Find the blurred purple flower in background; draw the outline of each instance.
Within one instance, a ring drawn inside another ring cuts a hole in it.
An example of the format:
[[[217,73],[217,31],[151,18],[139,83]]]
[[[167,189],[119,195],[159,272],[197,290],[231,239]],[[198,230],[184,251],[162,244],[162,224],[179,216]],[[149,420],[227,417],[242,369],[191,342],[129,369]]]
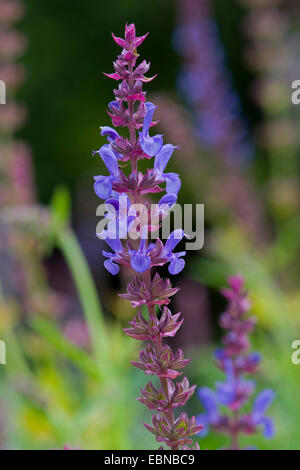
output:
[[[178,80],[179,87],[186,101],[193,111],[195,128],[197,136],[210,147],[215,150],[222,156],[238,165],[242,165],[254,152],[250,141],[246,124],[242,115],[241,107],[238,96],[234,91],[230,73],[226,65],[225,55],[219,37],[216,25],[212,17],[211,10],[211,0],[178,0],[178,25],[174,35],[174,43],[176,49],[183,59],[183,64]]]
[[[198,396],[205,409],[204,413],[199,415],[197,419],[207,426],[200,432],[202,436],[208,433],[209,426],[215,431],[227,434],[231,437],[230,449],[237,450],[239,446],[238,438],[240,434],[254,434],[261,428],[266,439],[273,437],[274,431],[272,419],[265,414],[275,395],[273,390],[264,390],[255,397],[251,413],[242,413],[242,408],[249,400],[255,389],[255,382],[244,377],[256,373],[261,357],[256,353],[249,353],[250,345],[248,335],[254,330],[255,319],[246,315],[251,305],[244,289],[244,282],[242,276],[235,276],[228,279],[229,287],[222,290],[223,295],[229,302],[227,309],[221,316],[220,325],[223,329],[228,330],[223,339],[224,348],[217,350],[215,356],[218,366],[225,374],[225,382],[217,382],[214,390],[207,387],[201,387],[198,391]],[[227,413],[222,413],[220,409],[223,405],[227,409]]]

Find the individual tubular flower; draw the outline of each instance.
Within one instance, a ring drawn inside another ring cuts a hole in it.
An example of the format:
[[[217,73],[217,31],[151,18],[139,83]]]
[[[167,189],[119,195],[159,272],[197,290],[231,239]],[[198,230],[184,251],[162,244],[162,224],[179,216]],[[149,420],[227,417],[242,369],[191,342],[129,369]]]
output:
[[[114,275],[118,274],[120,267],[119,269],[118,263],[121,258],[121,254],[124,252],[121,241],[118,239],[112,239],[106,238],[106,241],[110,247],[114,252],[114,253],[103,251],[102,254],[108,259],[104,261],[104,265],[107,270],[108,271],[112,274]]]
[[[176,198],[181,186],[181,182],[178,174],[174,173],[164,173],[164,171],[170,158],[176,147],[170,144],[165,144],[161,149],[156,155],[154,163],[154,169],[156,173],[157,177],[166,183],[166,190],[167,194],[174,194]]]
[[[181,258],[187,253],[185,251],[174,253],[173,250],[184,236],[183,230],[178,229],[171,233],[165,244],[164,253],[170,264],[168,268],[169,272],[174,275],[182,271],[185,265],[185,261]]]
[[[153,267],[167,264],[170,274],[178,274],[184,267],[184,251],[173,252],[184,237],[184,231],[178,228],[172,232],[164,244],[158,237],[153,244],[148,235],[160,227],[161,220],[169,214],[170,209],[176,202],[181,183],[178,174],[165,172],[166,167],[176,147],[170,144],[163,144],[163,135],[150,136],[150,130],[156,123],[153,119],[155,105],[146,101],[146,94],[143,90],[143,83],[152,80],[145,77],[150,65],[146,61],[136,64],[138,58],[137,47],[143,42],[147,35],[136,37],[135,26],[133,24],[125,26],[125,39],[113,36],[116,43],[122,47],[122,52],[114,63],[114,73],[105,75],[120,82],[118,88],[114,90],[115,100],[109,104],[108,114],[112,120],[113,126],[128,127],[129,137],[122,137],[114,128],[106,126],[101,128],[101,135],[106,137],[107,142],[97,151],[107,168],[109,176],[95,176],[95,192],[102,199],[106,200],[108,229],[101,232],[100,236],[106,240],[112,252],[103,251],[105,268],[113,275],[118,274],[121,264],[134,270],[136,274],[127,287],[127,293],[120,295],[131,302],[132,307],[139,308],[135,318],[129,323],[130,327],[124,330],[127,335],[134,339],[147,342],[146,346],[140,353],[138,361],[132,363],[147,375],[157,375],[160,385],[156,388],[150,381],[141,392],[140,402],[156,412],[151,425],[145,424],[146,428],[154,434],[158,442],[163,442],[173,450],[186,449],[193,443],[191,436],[200,432],[203,426],[182,412],[176,419],[174,409],[184,405],[194,392],[196,386],[191,386],[186,378],[181,378],[178,382],[174,380],[182,375],[182,370],[189,361],[185,359],[182,350],[172,351],[171,347],[163,343],[164,338],[175,336],[183,321],[180,313],[173,314],[167,307],[171,298],[179,289],[171,286],[169,279],[162,279],[157,272],[152,276]],[[153,167],[147,169],[144,174],[137,169],[139,160],[146,158],[150,161],[154,156]],[[164,192],[164,186],[166,193],[160,199],[154,210],[146,195]],[[140,310],[142,306],[146,306],[148,310],[147,318]],[[115,229],[108,226],[115,218],[116,224]],[[123,169],[130,164],[130,172]],[[137,233],[137,238],[130,236]]]
[[[157,155],[160,151],[163,145],[163,139],[162,135],[158,135],[151,137],[149,135],[149,131],[152,121],[153,116],[155,109],[155,104],[148,102],[146,105],[146,113],[143,124],[142,132],[139,133],[140,139],[140,143],[141,147],[145,153],[151,157]]]
[[[119,170],[117,158],[114,151],[109,144],[105,144],[97,151],[93,152],[93,154],[98,153],[102,159],[110,174],[109,176],[103,176],[99,175],[94,177],[95,181],[94,189],[99,198],[105,199],[109,198],[112,193],[112,188],[115,181],[118,181],[119,177]]]
[[[239,449],[239,443],[238,438],[240,434],[254,434],[261,429],[265,438],[271,438],[274,432],[272,419],[265,414],[274,397],[274,392],[270,390],[264,390],[255,397],[251,413],[243,413],[242,407],[248,402],[255,390],[255,385],[254,381],[244,377],[256,373],[261,357],[256,353],[249,353],[250,344],[248,334],[253,331],[255,321],[253,317],[249,317],[247,313],[250,307],[250,303],[246,293],[243,288],[244,282],[242,276],[235,276],[228,279],[229,287],[221,291],[229,303],[227,308],[220,318],[220,326],[227,331],[223,339],[224,348],[217,350],[215,354],[217,365],[225,374],[225,382],[217,382],[214,390],[207,387],[201,387],[198,391],[198,396],[205,409],[204,413],[198,416],[198,420],[207,426],[200,432],[202,436],[208,432],[209,426],[215,431],[227,434],[231,437],[230,449]],[[222,406],[227,408],[228,413],[222,413],[220,409]]]

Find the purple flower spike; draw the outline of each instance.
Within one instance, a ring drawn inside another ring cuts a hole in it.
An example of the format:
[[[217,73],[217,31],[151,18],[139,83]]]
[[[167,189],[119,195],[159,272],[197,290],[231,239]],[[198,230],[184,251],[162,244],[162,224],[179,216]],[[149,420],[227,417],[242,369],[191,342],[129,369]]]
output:
[[[228,331],[223,339],[224,348],[218,349],[214,354],[219,368],[227,375],[225,381],[216,383],[216,392],[204,387],[198,391],[198,396],[205,409],[205,413],[198,417],[202,423],[209,425],[216,431],[228,434],[231,439],[229,448],[235,450],[239,449],[238,436],[242,433],[249,435],[255,433],[262,427],[264,437],[271,438],[274,433],[273,420],[265,414],[275,395],[273,390],[265,390],[258,394],[254,401],[252,413],[246,414],[242,412],[242,408],[249,400],[255,389],[255,384],[253,380],[245,379],[245,375],[256,373],[261,358],[259,354],[249,352],[250,343],[248,337],[249,333],[253,330],[254,320],[246,314],[250,304],[247,295],[243,288],[244,282],[241,276],[229,277],[229,288],[221,291],[229,303],[228,307],[221,317],[220,322],[221,327]],[[219,410],[220,406],[226,406],[229,412],[222,415]]]
[[[185,405],[196,389],[194,385],[190,385],[186,377],[177,380],[182,374],[182,370],[189,361],[180,349],[176,352],[163,342],[165,338],[174,337],[182,323],[181,313],[173,314],[167,307],[172,296],[180,289],[172,286],[169,279],[162,279],[157,272],[152,276],[152,270],[157,266],[169,265],[169,273],[176,274],[183,270],[185,252],[174,253],[174,249],[184,236],[183,230],[176,230],[170,235],[165,244],[158,238],[152,243],[148,234],[157,230],[162,219],[167,216],[176,202],[181,183],[179,175],[175,173],[165,173],[165,169],[176,147],[170,144],[163,145],[162,135],[149,136],[150,127],[157,123],[152,122],[155,107],[154,103],[146,102],[146,94],[143,90],[143,83],[151,81],[154,77],[145,77],[151,65],[144,60],[137,64],[139,55],[136,49],[148,35],[137,37],[134,24],[125,25],[125,38],[113,36],[114,40],[123,49],[113,64],[114,73],[105,75],[120,82],[114,91],[115,99],[109,103],[107,111],[114,127],[105,126],[101,128],[101,135],[106,137],[108,142],[97,151],[107,168],[109,176],[95,176],[95,190],[97,195],[105,200],[107,228],[99,234],[100,238],[104,238],[112,251],[103,251],[105,268],[113,275],[119,274],[120,265],[133,268],[137,275],[127,284],[127,292],[120,296],[128,300],[138,312],[125,331],[128,336],[137,340],[147,342],[144,350],[140,352],[139,360],[131,363],[148,376],[156,376],[159,383],[156,387],[150,382],[142,389],[138,401],[157,413],[153,416],[151,425],[145,424],[146,428],[155,435],[157,442],[163,443],[172,450],[200,449],[198,443],[193,444],[192,437],[203,429],[203,425],[193,417],[189,418],[185,413],[178,413],[175,418],[174,410]],[[165,183],[165,194],[161,196],[158,205],[153,209],[149,200],[145,199],[148,193],[161,193]],[[139,170],[139,161],[146,158],[149,162],[155,156],[154,167],[148,168],[144,174]],[[119,126],[127,128],[128,132],[127,136],[122,136],[113,128]],[[130,162],[131,173],[125,172],[118,166],[126,162]],[[128,240],[134,233],[140,235],[140,242]],[[141,311],[142,305],[149,311],[145,316]],[[146,202],[140,210],[135,207],[142,202]],[[127,239],[127,242],[121,243],[121,239]]]
[[[145,153],[151,157],[155,156],[161,149],[163,145],[163,140],[162,135],[158,135],[151,137],[149,135],[149,131],[155,109],[155,104],[148,102],[146,105],[146,114],[144,120],[142,132],[139,133],[140,139],[140,144],[142,149]]]

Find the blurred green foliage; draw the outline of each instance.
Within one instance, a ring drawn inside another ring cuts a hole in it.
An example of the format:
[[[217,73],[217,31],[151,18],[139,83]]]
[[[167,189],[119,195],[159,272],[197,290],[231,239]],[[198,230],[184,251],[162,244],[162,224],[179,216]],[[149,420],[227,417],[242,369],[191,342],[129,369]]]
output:
[[[137,355],[137,345],[123,334],[120,323],[109,324],[105,322],[93,279],[75,235],[66,223],[68,194],[60,189],[54,195],[51,217],[52,225],[50,232],[54,246],[60,248],[68,264],[78,291],[91,341],[91,352],[83,350],[67,339],[53,319],[48,319],[34,314],[24,325],[13,322],[1,323],[1,335],[7,346],[7,365],[0,370],[0,384],[3,406],[10,418],[6,421],[6,413],[1,415],[1,421],[6,424],[5,441],[9,442],[9,447],[31,449],[62,448],[66,445],[79,448],[126,449],[132,446],[135,431],[134,427],[136,412],[132,398],[134,393],[133,386],[137,387],[141,385],[140,378],[128,363]],[[147,441],[147,447],[152,446],[145,429],[145,437],[140,442],[143,447]],[[7,309],[6,315],[11,315],[3,297],[0,304],[2,310]],[[65,219],[62,211],[64,206]]]

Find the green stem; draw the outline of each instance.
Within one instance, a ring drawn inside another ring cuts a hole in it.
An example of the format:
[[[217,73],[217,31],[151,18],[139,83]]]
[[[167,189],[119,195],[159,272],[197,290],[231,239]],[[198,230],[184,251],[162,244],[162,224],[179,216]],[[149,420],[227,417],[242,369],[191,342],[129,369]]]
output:
[[[86,320],[91,340],[92,348],[97,363],[101,364],[102,368],[107,366],[109,346],[108,340],[107,331],[101,306],[96,288],[92,276],[90,269],[86,261],[81,248],[74,234],[71,229],[64,228],[58,231],[56,235],[57,245],[62,252],[67,262],[77,289],[82,307]]]

